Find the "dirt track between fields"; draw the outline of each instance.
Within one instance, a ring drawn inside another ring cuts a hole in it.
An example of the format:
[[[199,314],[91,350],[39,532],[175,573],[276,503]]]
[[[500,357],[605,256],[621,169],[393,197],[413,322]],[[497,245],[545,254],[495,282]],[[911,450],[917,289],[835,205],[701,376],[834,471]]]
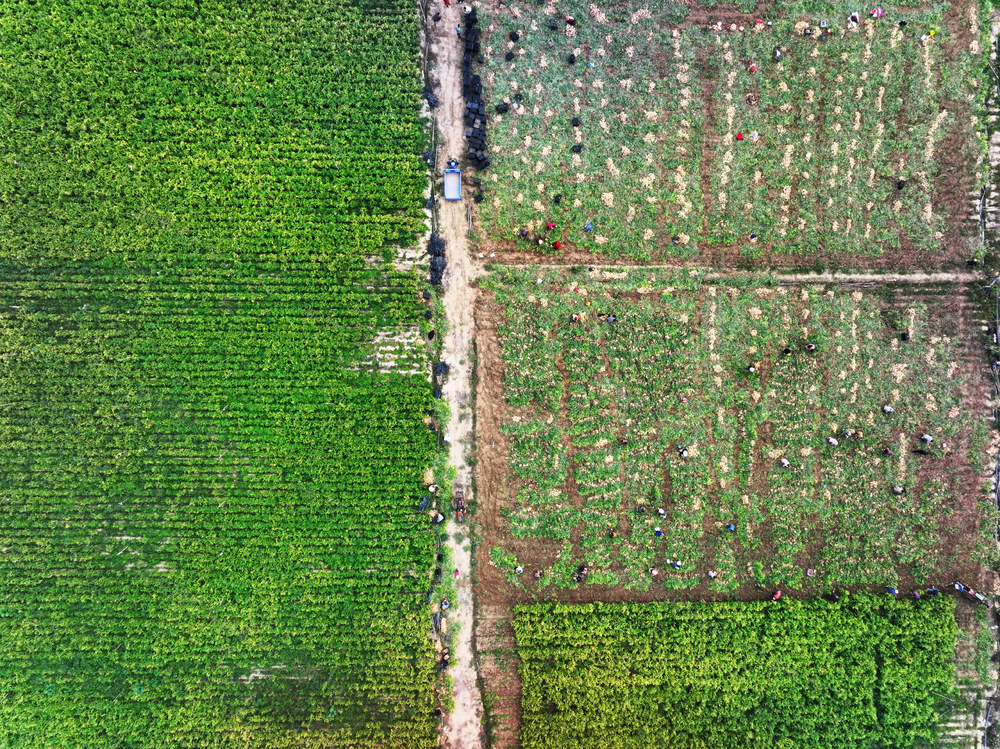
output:
[[[443,282],[443,299],[448,326],[444,341],[443,360],[452,368],[441,390],[452,411],[447,429],[450,463],[456,470],[455,487],[464,490],[467,502],[472,500],[472,485],[468,457],[473,445],[473,426],[471,378],[474,335],[473,303],[475,291],[470,284],[477,274],[468,247],[466,201],[446,202],[438,199],[438,231],[446,242],[447,267]],[[458,577],[455,581],[457,600],[448,613],[449,628],[452,633],[450,675],[453,680],[454,710],[445,717],[441,745],[450,749],[477,749],[482,746],[482,703],[473,653],[474,604],[471,574],[471,545],[467,527],[452,518],[448,526],[448,544]],[[455,25],[462,22],[462,6],[457,3],[447,7],[435,3],[428,11],[429,56],[433,64],[429,77],[441,104],[433,111],[438,133],[435,180],[449,157],[458,157],[464,150],[464,104],[461,87],[462,48],[455,35]],[[430,20],[434,13],[441,13],[441,21]]]
[[[981,272],[885,273],[857,273],[830,271],[824,272],[803,272],[799,273],[774,271],[755,272],[735,270],[737,271],[709,272],[703,277],[707,280],[718,280],[736,276],[749,278],[758,277],[762,280],[771,279],[779,283],[810,283],[825,284],[829,283],[850,284],[860,283],[883,284],[937,284],[941,283],[970,284],[983,281],[985,276]],[[652,268],[680,268],[687,267],[673,264],[633,266],[590,264],[587,269],[595,273],[604,271],[619,272],[633,270],[640,271]],[[504,267],[523,269],[562,269],[568,266],[558,263],[523,264],[510,264],[504,263]]]

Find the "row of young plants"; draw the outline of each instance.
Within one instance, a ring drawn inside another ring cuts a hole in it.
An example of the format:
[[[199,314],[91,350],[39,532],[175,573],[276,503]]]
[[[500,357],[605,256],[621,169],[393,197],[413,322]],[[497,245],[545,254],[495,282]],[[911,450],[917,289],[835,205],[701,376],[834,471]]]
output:
[[[330,0],[266,3],[65,2],[57,7],[9,0],[0,3],[0,87],[5,91],[0,164],[0,350],[0,745],[12,747],[435,747],[435,670],[426,603],[437,538],[427,513],[418,510],[437,440],[421,419],[434,402],[428,377],[379,373],[373,344],[380,332],[431,327],[423,318],[418,273],[393,271],[391,246],[412,244],[423,228],[418,14],[413,6],[393,0],[373,8]]]
[[[480,205],[482,225],[493,237],[517,241],[517,249],[554,253],[577,250],[644,260],[666,257],[690,258],[708,247],[731,247],[752,258],[769,252],[816,257],[895,254],[912,248],[933,263],[946,237],[959,248],[962,242],[946,224],[947,198],[938,187],[950,177],[940,168],[944,159],[974,173],[984,161],[984,55],[989,51],[986,2],[972,1],[923,7],[885,6],[883,17],[847,22],[852,7],[829,3],[795,2],[761,12],[760,19],[683,26],[686,10],[669,3],[656,9],[623,10],[561,2],[556,16],[574,16],[576,24],[551,26],[548,8],[505,10],[490,21],[485,46],[491,104],[509,103],[510,110],[490,116],[495,156],[486,199]],[[533,238],[550,220],[556,224],[541,244],[519,240],[526,228]]]
[[[914,601],[857,593],[832,604],[823,600],[734,603],[601,604],[577,605],[546,603],[518,607],[514,621],[523,689],[521,743],[523,747],[688,747],[695,749],[729,745],[786,749],[802,746],[903,748],[934,745],[941,717],[953,692],[956,633],[953,598],[935,597]]]
[[[498,563],[516,586],[570,588],[595,584],[731,592],[749,584],[787,586],[816,591],[834,586],[891,585],[908,578],[927,585],[949,570],[961,571],[987,528],[984,498],[969,480],[985,449],[985,422],[969,412],[964,396],[980,386],[970,375],[960,345],[951,338],[956,320],[945,320],[933,295],[895,302],[890,293],[824,287],[703,284],[696,278],[664,275],[603,282],[584,273],[504,271],[491,286],[503,317],[499,332],[507,409],[498,426],[509,450],[509,490],[502,504],[508,531]],[[513,574],[516,566],[542,576]],[[588,568],[583,580],[572,574],[582,566]]]

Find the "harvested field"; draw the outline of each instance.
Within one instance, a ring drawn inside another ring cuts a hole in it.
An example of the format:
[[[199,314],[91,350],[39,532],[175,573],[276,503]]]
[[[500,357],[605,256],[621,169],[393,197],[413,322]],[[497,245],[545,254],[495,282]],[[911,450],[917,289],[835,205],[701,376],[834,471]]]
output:
[[[952,267],[969,257],[965,238],[974,232],[971,207],[983,158],[981,51],[989,45],[978,15],[944,7],[889,9],[883,19],[846,24],[846,13],[830,11],[825,29],[803,3],[782,3],[781,18],[742,16],[666,3],[654,10],[569,3],[533,8],[496,6],[484,42],[493,162],[478,215],[490,249],[509,260],[519,252],[542,253],[571,262],[595,256],[644,261],[662,260],[803,266],[817,264],[894,268]]]
[[[478,389],[480,519],[486,534],[478,564],[481,600],[649,600],[665,598],[761,597],[761,587],[776,586],[812,594],[838,587],[926,585],[960,577],[978,585],[977,539],[982,538],[983,465],[987,436],[984,365],[966,338],[976,313],[961,291],[935,287],[740,286],[739,279],[707,285],[689,274],[649,273],[599,281],[586,273],[500,271],[477,308],[479,371],[489,373]]]

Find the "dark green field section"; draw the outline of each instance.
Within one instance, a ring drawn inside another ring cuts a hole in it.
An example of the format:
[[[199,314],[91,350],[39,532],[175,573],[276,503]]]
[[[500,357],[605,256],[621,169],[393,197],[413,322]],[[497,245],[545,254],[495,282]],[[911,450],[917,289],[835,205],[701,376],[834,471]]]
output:
[[[423,603],[436,540],[416,507],[435,442],[418,417],[432,402],[428,380],[372,372],[370,343],[378,331],[416,324],[420,279],[392,271],[390,246],[413,243],[423,218],[417,15],[407,2],[70,2],[0,2],[0,531],[0,747],[435,747],[432,653]]]
[[[938,707],[951,692],[956,631],[953,598],[925,598],[918,602],[858,594],[830,604],[824,600],[701,604],[542,604],[520,607],[514,622],[523,684],[522,746],[527,749],[658,747],[677,749],[709,749],[723,746],[786,749],[807,746],[899,749],[933,742]]]

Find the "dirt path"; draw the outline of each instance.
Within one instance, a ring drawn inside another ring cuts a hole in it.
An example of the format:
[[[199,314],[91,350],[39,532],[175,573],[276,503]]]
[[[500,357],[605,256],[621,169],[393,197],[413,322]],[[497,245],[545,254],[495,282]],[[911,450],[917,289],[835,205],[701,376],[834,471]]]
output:
[[[821,273],[767,273],[762,276],[773,278],[779,282],[798,283],[851,283],[898,284],[927,284],[950,283],[966,284],[984,281],[984,274],[975,272],[899,273],[888,272],[884,273],[856,273],[825,272]],[[744,273],[709,273],[705,275],[708,280],[721,279],[734,275],[747,275]]]
[[[448,264],[443,281],[443,300],[448,324],[443,357],[452,369],[442,389],[452,412],[447,434],[451,464],[456,470],[455,487],[463,490],[467,501],[471,499],[471,473],[467,458],[473,444],[473,416],[470,378],[472,367],[474,332],[473,310],[475,291],[470,285],[476,273],[468,247],[466,201],[448,202],[438,200],[438,231],[445,240]],[[450,674],[454,682],[454,711],[446,716],[441,745],[452,749],[477,749],[482,746],[482,703],[473,655],[474,609],[470,544],[467,527],[452,519],[448,526],[448,543],[458,576],[456,581],[457,603],[448,613],[449,627],[453,633]],[[455,2],[449,7],[436,3],[430,7],[429,16],[440,11],[442,18],[437,23],[428,19],[431,67],[430,78],[440,102],[434,112],[438,131],[437,170],[451,157],[460,157],[464,150],[464,102],[461,89],[462,48],[455,35],[455,25],[462,23],[462,6]]]
[[[899,273],[893,272],[871,273],[828,272],[814,273],[807,272],[797,273],[774,271],[763,271],[759,272],[736,270],[735,271],[711,272],[705,274],[705,280],[720,280],[734,276],[745,277],[758,276],[762,279],[772,279],[780,283],[851,283],[896,284],[928,284],[949,283],[966,284],[985,281],[984,273],[975,271],[965,272]],[[605,271],[616,272],[642,271],[652,268],[675,268],[679,270],[686,267],[695,267],[672,264],[647,264],[639,266],[605,265],[592,265],[587,268],[596,273]],[[507,267],[522,269],[567,269],[571,267],[561,263],[550,264],[503,264]]]

